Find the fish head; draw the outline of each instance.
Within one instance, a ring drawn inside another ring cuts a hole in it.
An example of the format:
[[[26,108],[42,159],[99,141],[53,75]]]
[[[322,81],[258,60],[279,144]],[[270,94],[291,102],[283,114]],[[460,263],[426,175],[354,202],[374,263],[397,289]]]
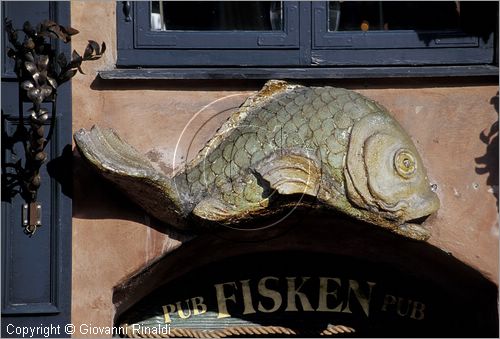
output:
[[[430,235],[429,231],[420,224],[428,216],[437,211],[440,205],[438,197],[430,185],[423,162],[412,140],[399,124],[389,114],[371,114],[364,117],[353,126],[346,158],[345,174],[347,195],[350,202],[357,209],[362,218],[378,225],[389,228],[402,235],[419,240],[426,240]]]

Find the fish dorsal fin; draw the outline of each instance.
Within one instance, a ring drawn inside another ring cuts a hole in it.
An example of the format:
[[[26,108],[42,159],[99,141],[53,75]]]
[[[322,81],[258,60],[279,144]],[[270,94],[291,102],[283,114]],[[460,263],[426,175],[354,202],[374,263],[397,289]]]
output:
[[[321,175],[321,168],[314,156],[298,153],[289,152],[284,154],[276,153],[270,156],[258,164],[254,169],[265,181],[269,182],[271,188],[284,195],[297,194],[306,194],[312,196],[317,196],[320,187]]]
[[[302,86],[297,84],[293,84],[282,80],[268,80],[264,85],[261,90],[247,98],[247,99],[241,106],[241,108],[245,109],[253,107],[257,107],[262,104],[271,99],[278,96],[278,95]]]

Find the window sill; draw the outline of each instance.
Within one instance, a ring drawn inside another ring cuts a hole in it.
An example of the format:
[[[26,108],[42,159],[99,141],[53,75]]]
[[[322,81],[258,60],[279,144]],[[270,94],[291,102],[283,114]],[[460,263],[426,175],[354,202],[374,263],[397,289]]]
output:
[[[118,69],[99,71],[99,76],[105,80],[159,80],[182,79],[276,79],[355,79],[378,78],[396,78],[447,77],[493,76],[498,77],[499,71],[498,66],[488,65],[467,65],[465,66],[439,66],[391,67],[331,67],[291,68],[222,67],[206,68],[149,68],[127,69]]]

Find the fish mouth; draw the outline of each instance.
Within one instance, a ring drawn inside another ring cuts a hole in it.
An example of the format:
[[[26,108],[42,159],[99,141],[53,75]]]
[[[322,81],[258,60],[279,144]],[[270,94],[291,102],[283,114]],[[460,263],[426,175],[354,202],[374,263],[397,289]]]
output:
[[[430,230],[426,226],[426,222],[433,213],[430,213],[405,221],[398,226],[394,231],[399,234],[412,239],[423,241],[429,240],[431,234]]]
[[[412,199],[408,201],[409,205],[409,209],[406,214],[405,222],[412,223],[421,224],[428,217],[434,213],[438,210],[440,206],[440,202],[437,194],[431,191],[425,192],[425,194],[413,197]]]
[[[431,214],[429,214],[409,220],[405,221],[405,223],[410,224],[417,224],[421,226],[427,220]]]

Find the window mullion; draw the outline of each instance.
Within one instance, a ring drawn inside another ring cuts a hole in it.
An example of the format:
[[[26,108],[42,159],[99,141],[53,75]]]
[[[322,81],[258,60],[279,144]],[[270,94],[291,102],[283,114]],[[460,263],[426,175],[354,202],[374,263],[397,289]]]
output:
[[[314,29],[312,26],[311,13],[311,1],[299,1],[299,21],[298,26],[299,32],[300,60],[300,65],[310,66],[312,62],[311,58],[312,36]]]

